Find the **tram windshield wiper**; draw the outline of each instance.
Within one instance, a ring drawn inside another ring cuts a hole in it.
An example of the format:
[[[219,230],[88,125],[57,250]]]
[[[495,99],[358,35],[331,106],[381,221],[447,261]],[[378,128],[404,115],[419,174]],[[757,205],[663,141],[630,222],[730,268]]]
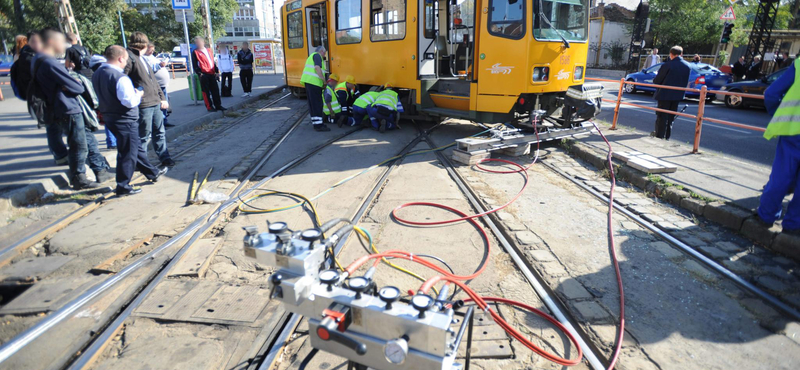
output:
[[[543,11],[543,7],[542,0],[538,1],[539,6],[539,10],[538,15],[542,21],[544,21],[561,39],[565,47],[566,48],[570,48],[570,44],[566,38],[561,34],[560,30],[554,27]]]

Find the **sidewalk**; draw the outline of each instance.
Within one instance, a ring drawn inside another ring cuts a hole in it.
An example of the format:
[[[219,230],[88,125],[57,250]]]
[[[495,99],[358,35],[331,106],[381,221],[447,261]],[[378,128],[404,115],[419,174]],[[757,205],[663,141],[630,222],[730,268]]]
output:
[[[8,197],[24,197],[29,192],[51,191],[66,184],[65,167],[55,165],[47,146],[45,129],[38,129],[26,111],[26,103],[14,97],[3,89],[6,101],[0,101],[0,169],[0,199],[0,209],[6,207]],[[167,129],[168,142],[182,135],[192,131],[197,127],[216,118],[221,117],[223,113],[208,113],[201,100],[195,105],[189,94],[188,83],[184,73],[176,74],[176,79],[172,80],[168,88],[173,112],[169,118],[169,122],[177,126]],[[254,77],[252,97],[244,98],[242,88],[237,76],[234,76],[232,97],[222,99],[223,106],[230,108],[238,106],[248,101],[257,100],[258,96],[284,84],[283,74],[259,74]],[[105,149],[105,133],[101,130],[95,135],[105,156],[112,159],[116,156],[116,151]]]
[[[701,150],[701,154],[691,154],[691,144],[652,138],[647,134],[625,126],[613,131],[608,124],[599,124],[615,152],[632,151],[645,153],[676,165],[677,171],[673,173],[650,175],[615,160],[619,166],[616,172],[618,181],[625,181],[679,208],[739,233],[751,241],[800,260],[799,238],[782,233],[779,224],[766,229],[758,220],[755,211],[758,206],[762,188],[767,182],[771,170],[769,166],[744,162],[715,152]],[[600,169],[606,169],[607,146],[599,135],[593,135],[571,142],[568,146],[569,151]],[[748,150],[743,146],[742,151]]]

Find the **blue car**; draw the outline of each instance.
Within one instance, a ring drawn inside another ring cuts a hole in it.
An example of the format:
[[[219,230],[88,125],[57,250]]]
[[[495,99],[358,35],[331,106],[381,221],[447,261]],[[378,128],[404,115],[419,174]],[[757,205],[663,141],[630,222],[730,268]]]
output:
[[[10,70],[13,63],[13,56],[11,55],[0,55],[0,76],[7,76],[10,74]]]
[[[691,68],[689,83],[687,87],[700,89],[705,85],[708,91],[714,91],[731,82],[733,78],[728,74],[724,73],[712,65],[704,63],[688,63]],[[630,81],[644,83],[652,83],[663,63],[647,68],[639,72],[629,74],[625,77],[626,81]],[[626,84],[624,88],[624,93],[633,93],[640,91],[655,92],[655,88],[647,86],[638,86]],[[698,92],[686,92],[686,96],[696,98],[700,97]],[[707,100],[714,100],[715,94],[711,93],[707,93]]]

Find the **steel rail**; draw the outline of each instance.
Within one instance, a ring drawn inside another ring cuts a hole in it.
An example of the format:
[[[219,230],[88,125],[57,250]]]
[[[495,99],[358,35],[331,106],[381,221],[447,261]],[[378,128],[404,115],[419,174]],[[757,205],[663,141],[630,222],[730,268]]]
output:
[[[539,274],[534,272],[534,270],[507,239],[505,234],[497,227],[494,220],[495,214],[490,214],[489,217],[484,216],[480,218],[488,225],[492,232],[534,289],[545,305],[560,323],[566,327],[578,343],[591,367],[597,370],[602,370],[606,368],[607,359],[603,359],[595,354],[601,351],[587,338],[585,332],[577,330],[578,324],[572,317],[567,314],[568,310],[556,297],[554,292]],[[439,160],[444,166],[450,176],[465,195],[472,206],[480,212],[485,212],[490,209],[480,202],[472,188],[467,185],[450,160],[440,152],[435,152]],[[424,139],[431,148],[438,147],[428,134],[423,132]]]
[[[677,247],[686,254],[704,264],[713,270],[729,279],[747,291],[759,297],[767,303],[795,320],[800,320],[800,313],[793,308],[729,270],[715,261],[705,256],[688,245],[623,207],[619,204],[615,202],[613,205],[615,209],[629,218],[657,235],[664,240]],[[545,166],[579,186],[582,189],[593,195],[607,204],[609,203],[609,199],[604,195],[587,186],[549,163],[544,163]]]
[[[144,255],[112,276],[95,285],[85,292],[49,315],[45,318],[0,346],[0,364],[7,360],[21,349],[46,332],[67,318],[93,299],[108,290],[171,247],[201,228],[207,223],[206,219],[217,212],[207,212],[196,219],[182,231],[168,240],[163,244]],[[270,150],[266,152],[259,163],[261,167],[302,121],[303,115],[282,136]],[[229,207],[236,202],[230,200],[217,207],[217,210]],[[243,181],[230,193],[235,195],[247,181]],[[251,170],[248,177],[256,172]]]
[[[257,165],[253,166],[246,176],[232,192],[232,197],[210,214],[203,225],[199,226],[190,239],[170,258],[169,262],[144,288],[125,309],[92,343],[71,365],[69,369],[84,369],[100,351],[108,340],[112,338],[115,333],[159,283],[164,280],[174,266],[191,247],[199,239],[216,224],[221,214],[227,209],[238,204],[238,197],[245,196],[300,162],[296,159],[275,172],[239,194],[242,189],[257,172],[272,156],[286,139],[303,121],[307,114],[302,115],[271,149],[264,155]],[[316,147],[300,158],[305,160],[331,144],[361,129],[357,128],[348,131]],[[203,215],[197,220],[201,221],[206,217]]]
[[[374,199],[383,187],[392,171],[400,164],[405,157],[416,145],[422,141],[422,135],[418,135],[413,139],[397,154],[398,158],[390,162],[391,164],[378,179],[368,195],[364,199],[359,208],[351,219],[351,224],[356,224],[364,215]],[[304,316],[296,314],[292,314],[287,319],[284,328],[268,352],[258,369],[259,370],[267,370],[272,368],[277,357],[289,337]],[[337,243],[334,248],[334,254],[337,255],[345,246],[351,233],[347,233]]]
[[[49,224],[26,236],[11,245],[0,250],[0,266],[3,266],[19,254],[18,250],[26,248],[45,238],[50,234],[57,232],[70,224],[76,220],[90,213],[111,199],[111,193],[110,193],[82,206],[61,217]],[[287,94],[273,101],[269,102],[255,111],[243,116],[225,127],[214,135],[204,139],[180,151],[174,157],[179,158],[199,146],[206,143],[211,140],[218,137],[247,119],[260,112],[260,110],[275,105],[292,94]],[[279,87],[265,94],[267,96],[275,95],[283,87]]]

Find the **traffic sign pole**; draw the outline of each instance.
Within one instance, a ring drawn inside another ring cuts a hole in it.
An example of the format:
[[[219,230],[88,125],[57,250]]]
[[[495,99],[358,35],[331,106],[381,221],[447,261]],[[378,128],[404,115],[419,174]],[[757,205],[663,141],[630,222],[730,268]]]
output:
[[[190,46],[188,28],[186,16],[186,10],[182,9],[183,20],[185,41],[186,41],[187,48],[189,51],[188,55],[185,56],[186,60],[186,67],[188,75],[188,79],[190,94],[195,105],[197,105],[197,100],[195,94],[196,94],[196,90],[193,83],[194,81],[194,76],[193,67],[191,61],[191,50]]]

